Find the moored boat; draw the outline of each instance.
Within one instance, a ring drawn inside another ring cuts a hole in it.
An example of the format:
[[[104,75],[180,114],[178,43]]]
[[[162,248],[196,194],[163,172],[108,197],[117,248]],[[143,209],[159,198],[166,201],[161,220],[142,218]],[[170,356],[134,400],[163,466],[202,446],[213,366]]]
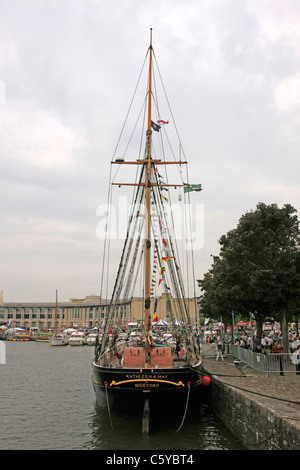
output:
[[[86,345],[91,346],[95,346],[96,344],[97,339],[98,335],[97,333],[90,333],[86,338]]]
[[[145,101],[146,128],[142,130],[145,146],[139,158],[126,161],[122,156],[110,162],[121,167],[137,165],[138,170],[135,182],[117,183],[114,179],[110,181],[111,186],[130,186],[134,188],[133,201],[128,223],[124,245],[108,311],[105,319],[102,340],[97,342],[92,366],[93,370],[92,380],[97,400],[111,409],[129,418],[141,420],[143,433],[150,433],[150,422],[155,419],[182,411],[194,400],[200,400],[202,387],[210,382],[203,375],[199,341],[193,330],[193,323],[197,320],[198,308],[195,294],[191,300],[187,295],[191,282],[194,289],[195,283],[194,274],[183,276],[174,228],[168,218],[165,204],[170,202],[169,189],[183,188],[185,193],[194,190],[199,191],[201,185],[190,185],[182,180],[182,169],[188,162],[184,159],[167,160],[163,155],[158,158],[154,153],[153,147],[154,134],[158,133],[160,138],[163,125],[170,122],[162,120],[159,113],[157,123],[153,119],[152,104],[157,105],[157,99],[153,97],[153,64],[152,29],[148,54],[149,58],[148,87]],[[128,299],[138,287],[137,279],[143,279],[141,288],[143,297],[142,317],[139,323],[143,327],[124,336],[124,320],[122,316],[122,299]],[[162,322],[168,329],[164,336],[154,329],[158,318],[157,303],[162,292],[166,296],[169,311],[167,316],[171,320]],[[173,164],[180,169],[181,181],[173,184],[168,183],[166,169]],[[190,260],[189,268],[193,271],[192,256],[185,250],[183,258]],[[103,272],[109,268],[103,265]],[[112,237],[106,233],[107,240]],[[164,147],[159,145],[161,153]]]
[[[31,335],[31,340],[33,341],[46,343],[47,341],[47,344],[50,340],[52,338],[48,335],[45,335],[39,334],[41,335]]]
[[[18,334],[11,336],[7,336],[6,339],[8,341],[16,341],[27,342],[31,340],[30,336],[25,334]]]
[[[21,341],[26,342],[31,340],[31,338],[27,331],[22,328],[17,327],[13,328],[8,328],[3,334],[1,338],[2,340],[11,341]]]
[[[73,346],[83,346],[85,343],[86,338],[84,333],[80,331],[76,331],[71,334],[67,340],[68,345]]]
[[[61,333],[56,333],[50,338],[49,342],[50,346],[64,346],[68,345],[68,341],[65,335]]]

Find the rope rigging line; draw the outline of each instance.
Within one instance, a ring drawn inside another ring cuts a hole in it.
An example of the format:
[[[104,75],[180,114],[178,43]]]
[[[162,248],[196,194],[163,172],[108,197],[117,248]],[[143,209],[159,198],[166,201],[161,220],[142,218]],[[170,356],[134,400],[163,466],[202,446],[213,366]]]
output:
[[[124,291],[124,299],[128,298],[129,291],[131,287],[134,271],[135,265],[136,267],[136,262],[138,251],[140,247],[141,238],[141,234],[143,227],[144,224],[142,222],[144,221],[141,221],[140,226],[138,233],[139,233],[137,241],[135,245],[134,253],[132,259],[129,270],[129,274],[127,280]]]
[[[175,305],[180,308],[181,313],[180,318],[184,320],[189,322],[190,320],[186,306],[180,299],[185,298],[184,287],[182,282],[180,270],[179,266],[177,262],[176,254],[174,249],[171,236],[166,218],[164,215],[164,209],[163,204],[160,197],[156,197],[160,196],[160,192],[157,188],[157,195],[156,195],[155,190],[153,193],[154,201],[157,202],[158,210],[163,214],[164,222],[168,235],[168,242],[170,245],[170,254],[173,255],[174,261],[176,267],[176,271],[173,263],[169,264],[168,265],[171,277],[178,301]],[[160,224],[160,230],[162,234],[162,223],[159,218]],[[158,182],[158,178],[156,175],[156,182]]]
[[[161,219],[159,219],[159,224],[160,232],[163,239],[163,223],[165,228],[166,229],[164,229],[168,236],[168,241],[170,245],[169,249],[171,256],[172,254],[174,259],[176,262],[176,258],[177,254],[176,254],[172,244],[172,237],[170,232],[168,223],[164,210],[165,209],[160,197],[161,193],[158,189],[157,194],[153,191],[153,197],[157,207],[158,207],[157,211],[162,215]],[[158,178],[156,178],[157,183],[158,182]]]
[[[149,50],[148,50],[145,56],[143,64],[139,75],[135,89],[130,103],[129,108],[127,112],[123,126],[114,151],[113,156],[113,160],[115,156],[122,136],[123,134],[124,129],[133,104],[136,94],[140,81],[145,65]]]
[[[188,384],[188,390],[186,404],[184,413],[182,421],[179,427],[176,432],[179,432],[183,425],[185,420],[186,414],[188,407],[190,392],[190,384]]]
[[[121,130],[113,155],[112,160],[114,160],[120,141],[122,136],[133,104],[139,85],[141,78],[145,65],[149,51],[149,49],[145,56],[136,85],[134,91],[125,119],[124,123]],[[102,270],[100,284],[100,307],[101,303],[102,296],[104,275],[105,270],[104,268],[105,266],[106,252],[107,251],[109,257],[109,247],[107,248],[108,224],[107,222],[106,226],[104,244],[103,256],[102,265]],[[110,165],[109,184],[108,199],[107,206],[111,201],[111,193],[112,173],[112,168]],[[109,270],[107,267],[106,297],[106,300],[108,297],[108,276]],[[118,172],[119,168],[118,167],[114,178],[114,180]],[[110,239],[108,243],[110,244]],[[107,266],[109,267],[109,262]]]
[[[100,282],[100,307],[101,305],[102,294],[103,284],[104,274],[105,268],[106,246],[108,234],[108,221],[106,221],[105,231],[104,246],[103,251],[102,270]],[[108,210],[111,198],[111,183],[110,185],[111,179],[111,175],[112,169],[110,164],[109,183],[109,188],[107,202],[107,210]]]
[[[125,274],[127,267],[129,263],[129,259],[133,245],[134,235],[136,232],[135,228],[138,223],[138,218],[133,211],[129,223],[130,227],[128,230],[123,252],[124,254],[124,260],[123,257],[119,267],[120,271],[120,275],[118,277],[119,281],[118,286],[116,289],[116,294],[112,298],[114,309],[113,314],[114,312],[114,318],[116,318],[117,314],[118,307],[121,295],[122,288],[124,284],[125,278]],[[140,204],[143,198],[144,188],[141,189]],[[133,228],[130,236],[130,229],[133,222]],[[139,188],[137,194],[141,187],[137,187]],[[137,214],[140,212],[137,210]],[[128,246],[126,246],[128,242]]]
[[[182,144],[181,141],[177,128],[173,114],[169,101],[164,85],[161,74],[159,69],[158,64],[154,51],[153,50],[154,62],[156,65],[161,82],[162,86],[169,109],[172,119],[176,133],[182,149],[183,150]],[[184,161],[187,161],[185,155],[183,151],[184,160],[185,159]]]
[[[105,386],[106,398],[107,406],[109,417],[110,422],[112,430],[114,431],[114,429],[111,416],[109,401],[107,388],[108,384],[106,383],[105,382]]]
[[[130,230],[133,218],[133,211],[137,201],[140,191],[142,187],[139,185],[137,187],[134,204],[133,205],[131,214],[129,218],[129,224],[128,222],[127,232],[124,244],[118,271],[114,286],[113,292],[111,298],[110,303],[107,310],[105,318],[105,323],[103,335],[103,340],[101,343],[101,349],[100,354],[102,354],[106,346],[108,339],[108,333],[109,327],[108,320],[115,302],[115,300],[118,296],[120,291],[119,286],[120,281],[120,277],[122,273],[122,270],[126,253],[127,246],[130,240],[129,239]],[[143,167],[140,176],[140,182],[143,174]]]
[[[195,306],[197,309],[196,294],[196,284],[195,271],[194,252],[193,246],[192,231],[192,217],[190,212],[189,218],[190,224],[191,246],[192,245],[191,253],[192,263],[192,283],[194,288],[194,292]],[[188,199],[189,203],[188,205],[191,212],[191,204],[190,198],[190,194],[188,191]],[[187,182],[189,182],[188,172],[188,168],[186,168],[187,176]]]
[[[126,147],[123,154],[123,157],[125,157],[127,151],[132,139],[134,133],[136,128],[141,114],[144,109],[144,115],[143,128],[144,126],[145,117],[146,103],[146,98],[147,100],[146,96],[145,99],[140,111],[136,120],[136,122],[133,128],[132,132],[130,136]]]
[[[178,272],[179,281],[181,288],[181,294],[184,299],[186,297],[184,291],[184,286],[180,272]],[[174,233],[175,233],[175,228],[173,212],[171,210],[171,222]],[[161,159],[165,160],[164,149],[162,135],[161,138],[161,145],[163,158]],[[174,237],[174,241],[176,249],[176,253],[179,260],[179,254],[178,247],[176,239],[176,237]],[[181,180],[183,183],[182,177],[182,173],[180,169],[178,167]],[[175,259],[175,251],[173,246],[171,246],[172,251]],[[170,202],[170,207],[172,204],[171,197],[171,193],[169,196]],[[175,160],[174,152],[170,146],[174,159]],[[166,172],[166,177],[167,183],[168,185],[168,176]],[[173,273],[173,279],[175,279],[174,272]],[[165,134],[167,137],[167,133],[165,130]],[[173,243],[171,236],[171,244]],[[177,267],[178,267],[178,263],[176,262]],[[156,83],[155,85],[155,91],[156,89]],[[181,142],[178,143],[181,145]],[[176,166],[179,167],[179,165]]]

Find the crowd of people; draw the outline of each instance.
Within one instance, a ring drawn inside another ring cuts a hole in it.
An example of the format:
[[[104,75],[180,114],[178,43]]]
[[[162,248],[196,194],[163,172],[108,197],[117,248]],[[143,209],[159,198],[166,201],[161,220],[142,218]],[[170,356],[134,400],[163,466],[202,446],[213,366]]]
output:
[[[241,329],[241,330],[236,333],[235,339],[233,344],[249,350],[255,353],[261,353],[266,354],[270,353],[274,354],[279,353],[283,353],[283,344],[281,330],[275,329],[268,332],[264,332],[260,341],[257,335],[255,328],[251,336],[251,331]],[[206,337],[206,342],[213,343],[216,345],[217,360],[221,356],[221,353],[226,345],[231,343],[231,335],[226,333],[223,338],[217,332]],[[289,352],[292,353],[298,350],[300,356],[300,334],[298,337],[296,331],[289,330],[288,334],[289,348]]]
[[[268,333],[263,334],[260,341],[256,336],[256,332],[253,333],[253,339],[250,334],[242,330],[239,335],[238,335],[234,344],[244,348],[249,349],[256,353],[283,353],[282,335],[280,330],[273,330]],[[295,331],[289,330],[288,335],[289,347],[289,351],[292,352],[300,348],[300,338]],[[251,345],[253,340],[253,346]]]

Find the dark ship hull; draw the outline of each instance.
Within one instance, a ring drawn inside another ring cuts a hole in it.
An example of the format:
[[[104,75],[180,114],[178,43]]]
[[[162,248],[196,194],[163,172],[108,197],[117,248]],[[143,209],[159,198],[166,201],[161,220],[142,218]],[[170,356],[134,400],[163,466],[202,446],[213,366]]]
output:
[[[129,419],[143,423],[144,432],[150,431],[144,423],[147,418],[152,421],[170,416],[177,416],[181,419],[185,410],[194,403],[200,403],[202,389],[208,385],[210,381],[203,373],[201,363],[194,367],[164,368],[131,368],[99,366],[94,361],[92,380],[93,386],[98,404],[106,406],[111,410]]]

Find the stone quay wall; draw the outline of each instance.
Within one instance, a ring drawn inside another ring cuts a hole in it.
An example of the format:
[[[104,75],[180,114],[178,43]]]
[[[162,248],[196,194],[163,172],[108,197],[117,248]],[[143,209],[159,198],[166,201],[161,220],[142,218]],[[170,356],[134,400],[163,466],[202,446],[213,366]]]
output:
[[[255,394],[251,397],[249,393],[239,390],[227,385],[212,377],[211,394],[211,405],[214,412],[222,422],[236,438],[248,448],[258,450],[300,450],[300,427],[295,424],[295,417],[291,408],[281,403],[274,403],[274,399],[266,403],[266,399],[259,399]]]
[[[300,450],[300,374],[295,372],[282,374],[276,373],[267,375],[242,362],[237,364],[234,357],[229,354],[224,354],[223,359],[216,360],[216,345],[202,345],[203,365],[204,373],[210,377],[211,381],[209,397],[211,408],[214,413],[232,434],[248,449],[259,450]]]

